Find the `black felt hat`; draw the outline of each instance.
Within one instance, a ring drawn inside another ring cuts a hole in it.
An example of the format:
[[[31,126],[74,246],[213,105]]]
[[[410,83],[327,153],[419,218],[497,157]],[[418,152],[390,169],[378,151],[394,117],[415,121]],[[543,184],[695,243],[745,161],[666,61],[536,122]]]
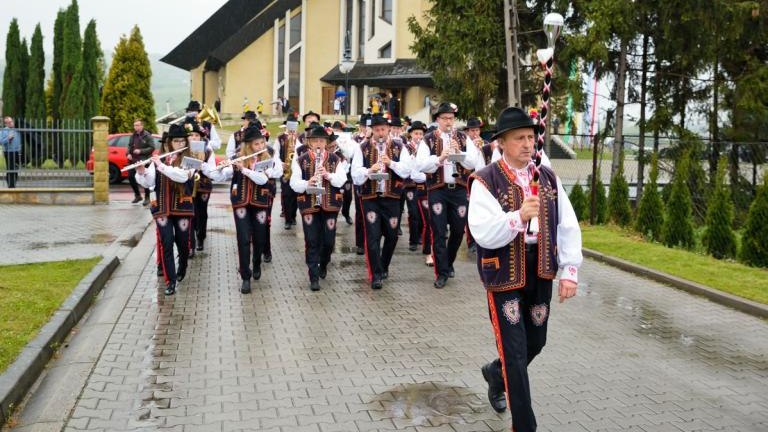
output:
[[[370,125],[371,127],[381,125],[389,125],[387,119],[382,116],[378,115],[374,115],[371,119],[371,123]]]
[[[186,128],[187,133],[197,133],[203,137],[207,137],[207,131],[201,127],[200,123],[192,119],[187,119],[184,124],[185,130]]]
[[[307,125],[306,124],[305,130],[307,133],[311,129],[315,127],[323,127],[320,123],[316,122],[312,122]]]
[[[306,139],[313,138],[322,138],[326,139],[330,141],[333,135],[327,131],[323,126],[313,122],[313,125],[308,131],[306,135]]]
[[[287,118],[283,122],[284,126],[287,122],[296,122],[298,121],[297,117],[293,114],[288,114]]]
[[[170,125],[167,138],[169,139],[180,138],[185,138],[189,136],[185,127],[179,124]]]
[[[399,117],[394,117],[389,121],[389,125],[392,126],[397,127],[401,127],[404,125]]]
[[[201,106],[200,102],[195,100],[191,100],[188,105],[186,109],[187,112],[196,111],[198,112],[201,111]]]
[[[438,107],[437,111],[433,115],[433,121],[437,119],[440,114],[448,113],[457,114],[458,112],[458,107],[454,103],[448,102],[442,102]]]
[[[305,122],[306,124],[306,118],[309,116],[313,116],[317,117],[318,120],[320,120],[320,114],[316,113],[311,110],[309,112],[305,113],[302,117],[302,122]]]
[[[473,117],[468,120],[466,125],[464,129],[466,130],[468,129],[479,128],[481,129],[484,125],[484,124],[480,118]]]
[[[371,115],[369,114],[361,114],[359,118],[359,125],[364,127],[365,126],[369,126],[368,122],[371,118]]]
[[[422,130],[425,134],[427,130],[427,127],[423,122],[416,120],[411,125],[408,130],[408,132],[410,132],[414,130]]]
[[[264,137],[261,132],[260,128],[253,126],[246,128],[243,135],[243,142],[247,142],[262,138],[264,138]]]
[[[248,111],[246,111],[241,118],[241,119],[256,120],[257,116],[255,112],[250,110]]]
[[[531,128],[535,126],[534,121],[522,109],[515,107],[508,107],[501,112],[496,123],[496,131],[490,139],[494,140],[509,130],[524,128]]]
[[[340,121],[336,120],[338,121],[334,121],[332,125],[330,126],[334,129],[344,129],[345,127],[344,123]]]

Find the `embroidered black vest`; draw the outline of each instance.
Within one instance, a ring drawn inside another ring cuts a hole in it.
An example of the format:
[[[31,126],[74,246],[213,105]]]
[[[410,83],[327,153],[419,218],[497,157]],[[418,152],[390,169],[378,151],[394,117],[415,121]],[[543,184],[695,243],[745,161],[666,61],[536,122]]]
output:
[[[150,206],[150,211],[154,218],[173,216],[193,217],[194,213],[193,193],[194,183],[194,179],[190,178],[184,183],[178,183],[156,170],[155,194],[156,199],[151,201]]]
[[[206,193],[210,194],[213,189],[213,184],[212,180],[203,174],[202,170],[198,170],[199,178],[197,188],[197,194],[201,194]],[[204,161],[208,161],[211,155],[212,151],[206,148]]]
[[[424,136],[424,140],[430,151],[430,155],[434,155],[439,157],[443,150],[444,143],[442,143],[439,130],[430,131]],[[431,174],[427,174],[427,182],[428,190],[433,190],[445,186],[444,172],[443,167],[438,167],[437,171]],[[466,187],[468,179],[472,171],[464,168],[460,163],[456,163],[455,166],[459,176],[455,178],[455,183],[462,186]],[[455,131],[456,137],[459,143],[459,147],[462,152],[466,152],[466,141],[467,137],[462,131]]]
[[[492,161],[493,152],[493,148],[490,143],[486,142],[483,146],[481,150],[485,163],[486,166],[490,165]]]
[[[477,266],[483,284],[488,291],[499,292],[523,288],[526,284],[525,245],[525,233],[519,233],[510,244],[497,249],[486,249],[477,244]],[[539,216],[538,255],[537,275],[543,279],[554,279],[558,268],[556,258],[556,234],[558,217],[557,206],[557,188],[555,175],[549,168],[541,166],[540,173],[539,195],[541,202]],[[524,190],[514,182],[516,176],[503,161],[497,161],[475,173],[470,179],[470,183],[479,180],[498,201],[505,212],[519,210],[524,200]]]
[[[300,212],[303,215],[317,212],[321,210],[328,212],[339,212],[343,201],[343,189],[332,186],[329,180],[323,179],[322,185],[325,190],[319,202],[316,195],[310,195],[305,193],[297,195],[297,201]],[[308,180],[314,175],[316,167],[316,156],[314,152],[304,151],[302,155],[297,157],[303,180]],[[323,165],[327,173],[334,173],[341,160],[334,154],[325,151]],[[307,150],[309,146],[304,146]]]
[[[386,172],[389,173],[389,180],[382,181],[386,184],[384,191],[380,196],[377,192],[377,181],[369,180],[359,187],[360,196],[362,200],[374,199],[379,196],[389,198],[400,199],[405,187],[405,180],[400,177],[391,168],[387,167]],[[368,169],[377,163],[379,156],[377,146],[369,140],[365,140],[361,145],[363,167]],[[386,152],[392,161],[399,162],[401,153],[403,150],[403,145],[401,141],[395,138],[391,140]]]
[[[247,176],[238,170],[233,170],[233,173],[230,190],[230,198],[233,208],[249,206],[263,208],[268,208],[275,194],[276,190],[275,180],[271,178],[263,185],[259,185],[255,183]],[[268,153],[271,158],[274,154],[274,150],[268,147]],[[252,159],[247,160],[252,162]]]
[[[417,152],[418,148],[417,144],[410,141],[403,141],[404,143],[403,148],[407,151],[413,159],[416,159]],[[405,182],[405,189],[412,189],[417,187],[417,183],[409,177]]]

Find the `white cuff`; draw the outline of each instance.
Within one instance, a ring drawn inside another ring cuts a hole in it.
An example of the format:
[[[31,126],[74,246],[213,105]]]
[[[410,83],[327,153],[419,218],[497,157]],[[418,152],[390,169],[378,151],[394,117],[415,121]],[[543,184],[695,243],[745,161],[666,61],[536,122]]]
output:
[[[568,280],[578,284],[578,267],[571,265],[567,265],[562,268],[562,271],[560,277],[561,280]]]
[[[511,231],[525,232],[528,226],[522,221],[519,210],[509,213],[511,216],[509,222]]]

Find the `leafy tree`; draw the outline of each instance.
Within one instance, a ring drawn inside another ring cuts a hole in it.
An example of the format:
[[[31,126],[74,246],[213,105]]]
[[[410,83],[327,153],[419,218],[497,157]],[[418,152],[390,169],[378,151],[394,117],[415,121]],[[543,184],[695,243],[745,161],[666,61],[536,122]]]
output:
[[[768,232],[768,177],[765,178],[763,186],[759,188],[756,197],[750,207],[745,226],[739,257],[742,262],[751,266],[762,267],[768,267]]]
[[[692,204],[690,192],[686,183],[687,174],[689,170],[690,157],[688,151],[677,166],[669,200],[667,204],[667,213],[662,231],[663,243],[669,247],[674,247],[681,246],[687,249],[692,249],[694,245],[694,234],[692,220]]]
[[[26,89],[26,94],[25,117],[29,119],[35,119],[44,120],[46,116],[46,110],[44,88],[45,78],[43,40],[41,29],[38,23],[31,40],[31,50],[29,64],[29,70]]]
[[[719,167],[714,186],[714,189],[709,201],[706,219],[706,229],[702,241],[708,253],[718,259],[729,258],[734,258],[736,255],[736,237],[732,228],[733,220],[734,216],[733,205],[730,199],[728,187],[724,184],[725,170],[724,163]]]
[[[73,0],[67,9],[65,14],[63,34],[63,45],[61,71],[62,92],[61,97],[61,101],[62,117],[66,117],[63,106],[68,97],[68,93],[78,66],[82,58],[82,43],[80,34],[79,17],[79,10],[77,0]]]
[[[645,189],[639,203],[637,215],[635,222],[635,229],[640,233],[646,237],[653,240],[660,240],[662,231],[664,206],[658,190],[658,161],[655,154],[651,160],[650,182]]]
[[[573,187],[571,192],[569,195],[569,199],[571,203],[575,213],[578,220],[588,220],[589,209],[588,199],[581,185],[577,182]]]
[[[623,227],[630,225],[632,217],[632,212],[629,201],[629,196],[628,183],[624,177],[623,168],[623,157],[621,157],[618,170],[611,181],[608,199],[608,204],[609,220]]]
[[[8,116],[17,117],[23,115],[24,111],[24,95],[22,90],[24,86],[23,82],[24,78],[23,74],[23,58],[21,52],[22,48],[19,31],[18,22],[15,17],[11,22],[6,40],[5,62],[5,69],[3,79],[2,100],[3,98],[3,114]]]
[[[61,117],[60,110],[62,95],[62,69],[64,37],[64,30],[66,15],[66,10],[59,9],[54,25],[53,54],[52,67],[52,71],[46,91],[46,97],[47,105],[50,111],[49,114],[52,118],[57,120]]]
[[[139,28],[135,26],[131,33],[130,38],[122,37],[118,43],[103,91],[101,102],[101,113],[111,118],[110,126],[111,132],[126,131],[131,130],[134,119],[138,118],[143,120],[147,130],[155,131],[155,117],[153,96],[150,89],[151,75],[150,65]]]

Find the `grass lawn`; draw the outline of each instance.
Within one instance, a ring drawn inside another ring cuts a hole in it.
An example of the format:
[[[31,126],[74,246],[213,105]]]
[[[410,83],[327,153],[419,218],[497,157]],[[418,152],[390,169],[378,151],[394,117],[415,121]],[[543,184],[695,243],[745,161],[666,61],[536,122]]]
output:
[[[692,281],[764,304],[768,304],[768,270],[749,267],[736,262],[718,260],[712,257],[679,249],[670,249],[660,244],[644,241],[639,235],[609,226],[582,226],[583,245],[587,248]]]
[[[584,149],[580,150],[578,149],[574,149],[578,160],[592,160],[593,156],[593,149]],[[598,153],[598,160],[602,159],[603,160],[612,160],[612,153],[609,151],[603,151],[602,156]]]
[[[15,359],[25,345],[37,335],[39,330],[48,320],[77,285],[102,258],[96,257],[89,259],[29,264],[0,266],[0,374],[4,371]]]

